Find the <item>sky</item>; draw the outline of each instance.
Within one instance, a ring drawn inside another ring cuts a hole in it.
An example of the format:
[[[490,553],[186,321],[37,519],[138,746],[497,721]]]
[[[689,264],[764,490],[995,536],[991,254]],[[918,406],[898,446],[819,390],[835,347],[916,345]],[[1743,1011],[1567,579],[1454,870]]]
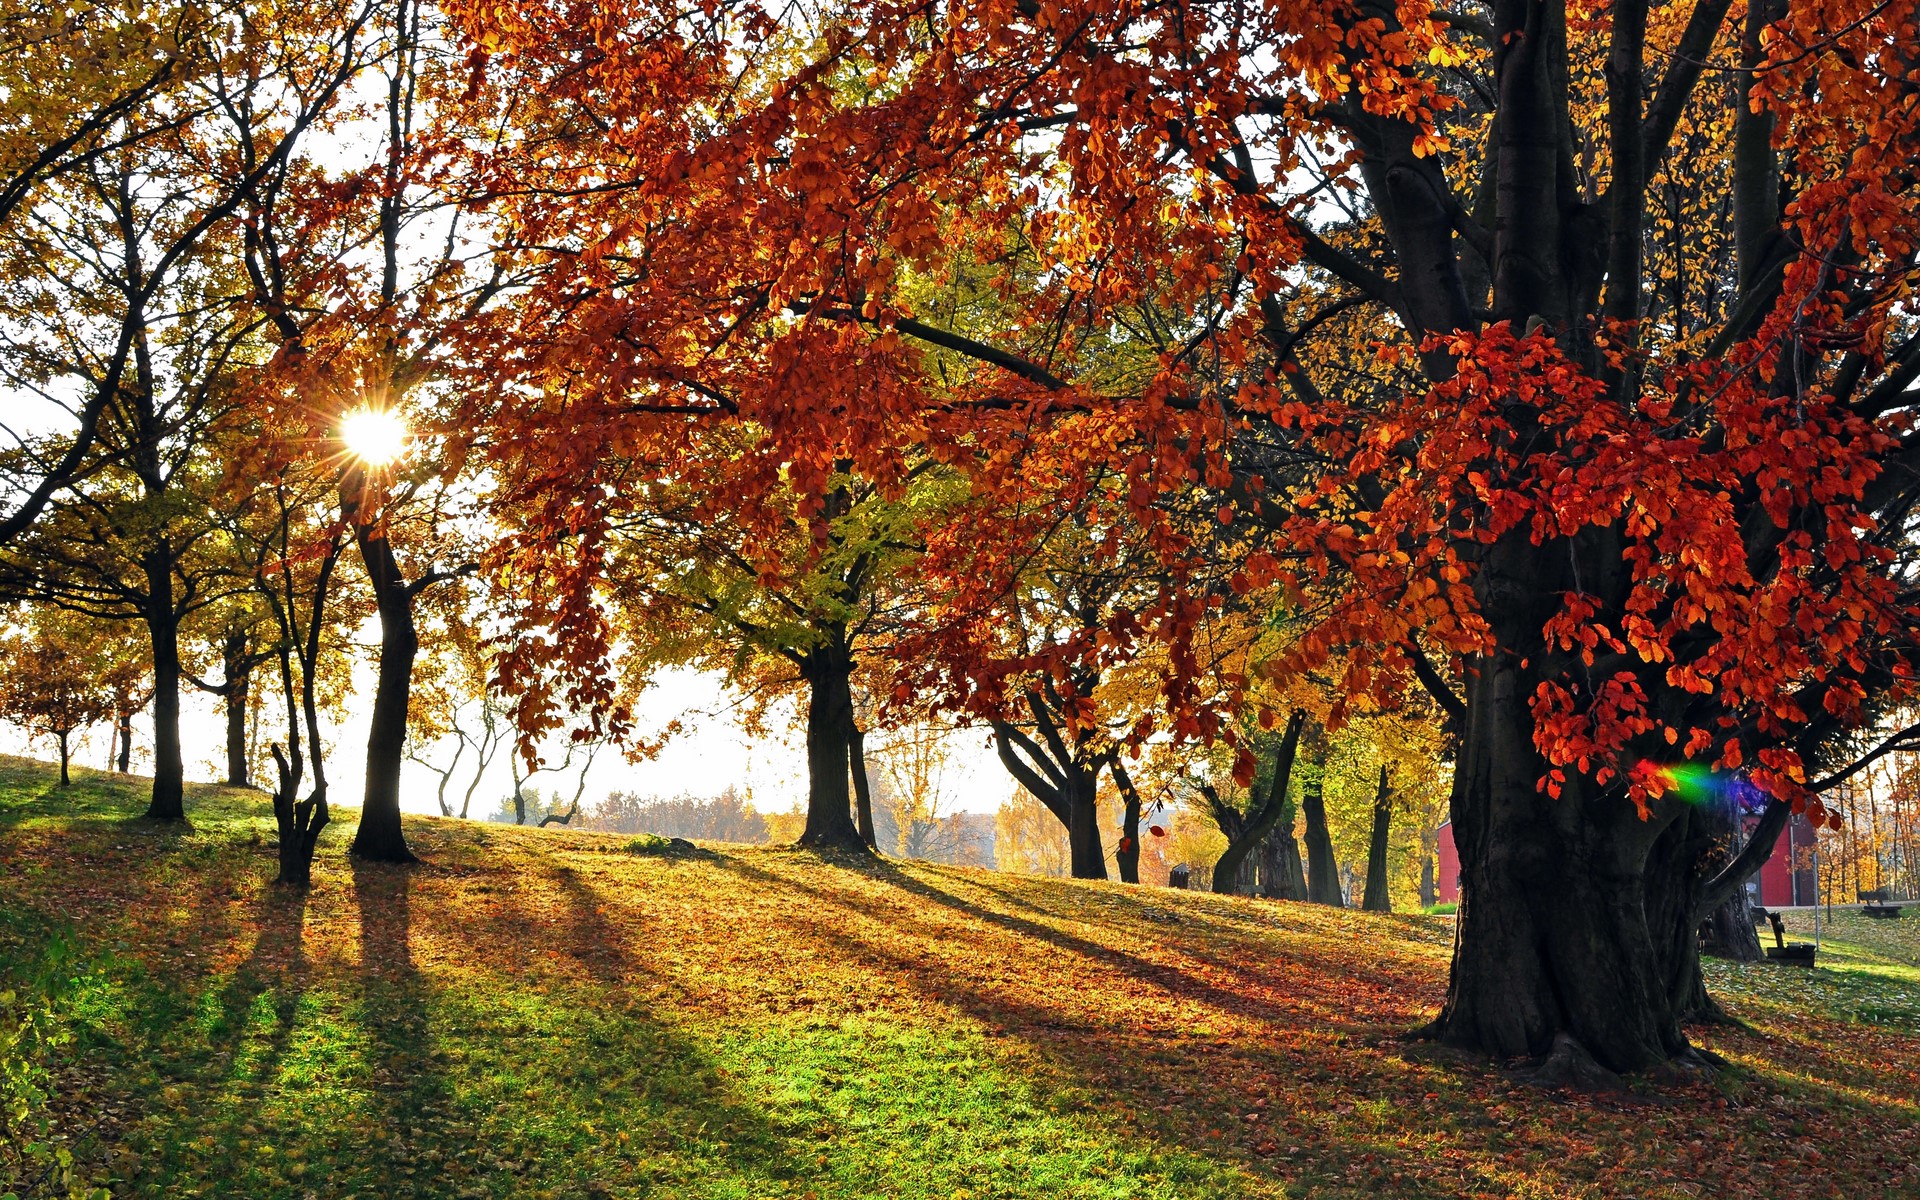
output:
[[[637,726],[643,732],[658,730],[678,718],[684,729],[653,756],[633,763],[611,749],[598,755],[590,767],[582,803],[588,808],[613,790],[650,795],[711,795],[735,787],[760,811],[785,811],[805,801],[806,763],[798,708],[790,703],[774,711],[767,734],[757,736],[746,730],[723,678],[716,673],[676,669],[663,673],[643,695]],[[986,743],[984,731],[957,730],[948,737],[950,760],[943,786],[948,811],[992,812],[1011,794],[1014,785]],[[367,663],[356,666],[356,689],[335,721],[323,717],[333,801],[355,806],[363,777],[372,678]],[[188,780],[210,782],[224,778],[224,725],[217,699],[189,686],[182,694],[182,734]],[[434,814],[437,775],[410,761],[403,768],[403,809]],[[512,791],[504,755],[498,757],[474,796],[470,816],[482,817],[498,809]],[[30,740],[14,727],[0,724],[0,751],[50,759],[58,753],[50,739]],[[112,731],[104,725],[90,731],[76,744],[75,763],[106,768]],[[528,787],[570,798],[578,780],[578,758],[573,771],[535,775]],[[150,769],[152,740],[150,712],[136,718],[134,771]],[[281,728],[285,715],[271,702],[264,714],[273,729]],[[471,775],[464,763],[450,794],[463,790]],[[450,744],[426,756],[443,764],[452,755]],[[378,644],[377,631],[370,628],[361,640]]]

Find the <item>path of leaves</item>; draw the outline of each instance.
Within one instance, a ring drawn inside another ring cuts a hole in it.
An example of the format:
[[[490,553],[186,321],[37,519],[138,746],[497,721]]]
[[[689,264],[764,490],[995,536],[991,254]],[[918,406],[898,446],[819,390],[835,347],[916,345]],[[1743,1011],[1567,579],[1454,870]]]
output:
[[[1893,945],[1857,945],[1841,971],[1714,965],[1714,985],[1756,1029],[1697,1031],[1739,1068],[1714,1084],[1603,1100],[1552,1097],[1515,1082],[1499,1067],[1397,1040],[1438,1004],[1451,929],[1446,918],[1392,917],[904,863],[844,865],[793,851],[717,846],[693,855],[624,853],[619,839],[422,820],[409,825],[424,868],[348,868],[342,851],[350,821],[329,831],[309,900],[275,893],[260,800],[210,789],[195,794],[191,833],[134,821],[136,789],[93,776],[65,795],[16,760],[0,771],[0,974],[59,981],[82,1032],[64,1103],[85,1163],[119,1195],[302,1197],[1188,1197],[1875,1197],[1900,1195],[1920,1154],[1920,1016],[1912,968]]]

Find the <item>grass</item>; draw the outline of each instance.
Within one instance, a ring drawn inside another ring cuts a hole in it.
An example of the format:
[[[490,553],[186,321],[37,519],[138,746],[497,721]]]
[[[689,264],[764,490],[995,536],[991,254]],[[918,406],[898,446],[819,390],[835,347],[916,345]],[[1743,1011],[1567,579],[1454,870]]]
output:
[[[427,864],[410,870],[348,864],[352,814],[326,831],[310,897],[274,890],[266,804],[253,794],[194,788],[188,830],[140,821],[140,785],[84,773],[64,792],[41,765],[0,759],[0,985],[51,991],[76,1037],[55,1054],[56,1116],[85,1178],[119,1196],[358,1197],[1016,1198],[1897,1196],[1920,1149],[1913,964],[1864,926],[1818,971],[1713,964],[1713,983],[1752,1030],[1699,1030],[1701,1040],[1738,1064],[1715,1082],[1605,1099],[1563,1099],[1515,1082],[1510,1070],[1396,1038],[1433,1011],[1443,986],[1452,922],[894,862],[847,864],[792,850],[715,845],[669,854],[616,837],[414,819],[407,832]]]

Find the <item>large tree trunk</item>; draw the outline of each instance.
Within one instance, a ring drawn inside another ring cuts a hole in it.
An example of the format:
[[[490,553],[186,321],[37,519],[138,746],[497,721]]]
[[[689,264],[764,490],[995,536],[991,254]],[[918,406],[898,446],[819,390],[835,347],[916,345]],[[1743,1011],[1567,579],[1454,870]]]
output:
[[[147,585],[146,621],[151,642],[153,668],[154,772],[148,817],[161,820],[184,820],[184,774],[180,732],[180,697],[181,665],[178,640],[178,619],[174,608],[172,558],[164,544],[149,551],[144,562]]]
[[[400,782],[410,698],[411,671],[419,645],[413,615],[413,593],[404,581],[384,530],[362,522],[359,505],[347,497],[351,481],[343,486],[343,510],[353,526],[354,537],[375,594],[381,629],[381,646],[374,699],[371,712],[362,811],[350,852],[357,857],[380,862],[409,863],[418,861],[405,840],[401,819]]]
[[[852,818],[849,782],[851,774],[849,732],[854,720],[850,686],[851,658],[847,653],[832,645],[812,650],[802,666],[809,688],[807,743],[809,778],[807,820],[798,844],[817,849],[833,848],[867,853],[868,844]]]
[[[1592,789],[1570,774],[1560,797],[1547,797],[1536,786],[1548,770],[1532,744],[1532,679],[1511,653],[1480,659],[1468,677],[1466,722],[1450,807],[1462,874],[1454,959],[1446,1003],[1433,1028],[1443,1042],[1504,1057],[1545,1056],[1566,1038],[1613,1072],[1646,1069],[1688,1050],[1676,1012],[1675,977],[1685,969],[1674,956],[1692,942],[1691,929],[1676,915],[1687,903],[1676,867],[1688,840],[1671,803],[1644,821],[1616,790]]]
[[[1386,766],[1380,768],[1379,784],[1373,808],[1373,816],[1362,904],[1363,911],[1388,913],[1392,911],[1389,890],[1387,858],[1388,854],[1391,816],[1391,794]]]
[[[1068,827],[1071,869],[1073,878],[1105,880],[1109,878],[1101,835],[1099,830],[1097,804],[1098,772],[1076,769],[1071,772],[1065,794],[1070,813]]]
[[[1325,811],[1323,791],[1323,757],[1302,789],[1301,810],[1305,825],[1304,832],[1306,863],[1307,897],[1309,901],[1344,908],[1345,902]]]
[[[1303,861],[1292,829],[1294,816],[1290,806],[1263,844],[1260,869],[1260,893],[1267,898],[1300,901],[1306,901],[1308,894]]]

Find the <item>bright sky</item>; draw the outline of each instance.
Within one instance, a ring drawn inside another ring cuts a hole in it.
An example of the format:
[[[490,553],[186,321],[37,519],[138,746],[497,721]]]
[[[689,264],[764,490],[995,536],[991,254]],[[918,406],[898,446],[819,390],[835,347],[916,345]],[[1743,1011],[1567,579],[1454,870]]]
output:
[[[761,811],[783,811],[804,800],[807,774],[804,747],[798,736],[751,737],[736,718],[723,680],[715,674],[679,670],[663,676],[649,692],[641,715],[642,729],[657,729],[679,716],[686,730],[651,759],[631,764],[611,751],[603,752],[592,765],[585,794],[587,806],[612,790],[661,795],[713,795],[731,786],[741,789]],[[953,734],[946,788],[956,810],[993,812],[1014,787],[980,732],[959,731]],[[183,736],[188,779],[213,782],[224,777],[224,725],[215,699],[190,688],[183,695]],[[348,705],[344,721],[326,730],[331,742],[327,762],[334,801],[357,805],[364,765],[369,686],[362,686]],[[410,762],[403,771],[403,807],[414,812],[435,813],[436,775]],[[475,795],[471,815],[477,818],[496,810],[512,789],[503,754]],[[75,762],[91,767],[107,767],[111,731],[105,725],[90,732],[76,749]],[[50,759],[58,752],[49,740],[30,743],[17,729],[0,724],[0,751]],[[151,768],[151,714],[143,714],[135,723],[135,771]],[[578,770],[560,776],[547,772],[533,778],[530,787],[571,797]],[[266,710],[275,731],[285,719],[275,704]],[[450,794],[455,798],[470,777],[464,765]],[[789,709],[784,724],[797,731],[796,713]]]

